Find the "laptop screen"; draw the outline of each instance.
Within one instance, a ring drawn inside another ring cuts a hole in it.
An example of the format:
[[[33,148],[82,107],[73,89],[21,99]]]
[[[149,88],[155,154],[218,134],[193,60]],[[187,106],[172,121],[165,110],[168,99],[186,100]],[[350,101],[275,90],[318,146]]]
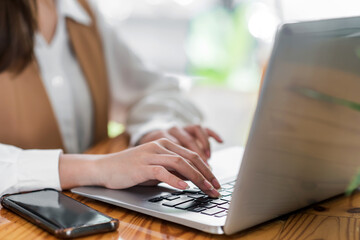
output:
[[[233,196],[233,201],[240,203],[232,209],[238,214],[229,216],[228,222],[241,222],[245,228],[344,192],[360,166],[360,17],[291,24],[284,25],[278,34],[264,83],[240,170],[238,188],[242,192]],[[246,215],[246,220],[240,217]]]

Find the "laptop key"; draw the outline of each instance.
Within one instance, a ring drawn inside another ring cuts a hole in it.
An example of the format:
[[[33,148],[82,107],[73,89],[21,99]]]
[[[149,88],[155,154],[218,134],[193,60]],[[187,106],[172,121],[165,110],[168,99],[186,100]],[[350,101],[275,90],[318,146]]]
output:
[[[188,194],[185,196],[196,199],[204,197],[204,195],[198,194]]]
[[[179,191],[175,192],[171,193],[171,194],[176,196],[181,195],[183,195],[183,192],[182,191]]]
[[[225,203],[227,204],[218,205],[219,208],[222,208],[228,210],[230,205],[229,203]]]
[[[197,202],[201,202],[204,203],[212,201],[212,199],[207,197],[203,197],[196,199]]]
[[[225,211],[223,212],[221,212],[215,215],[215,217],[220,217],[218,218],[223,217],[227,216],[227,212]]]
[[[221,187],[223,189],[233,189],[234,187],[234,186],[230,184],[226,184]]]
[[[222,190],[218,193],[220,193],[222,197],[224,197],[232,195],[232,192],[226,190]]]
[[[216,204],[210,203],[203,203],[198,206],[203,207],[208,209],[211,208],[218,206]]]
[[[183,193],[191,193],[189,194],[201,193],[201,190],[197,189],[193,189],[189,188],[191,189],[183,190]]]
[[[164,199],[161,197],[157,197],[147,200],[150,202],[155,202],[153,203],[161,201]]]
[[[195,201],[189,201],[184,203],[183,203],[176,206],[174,207],[178,209],[182,209],[184,210],[190,208],[196,208],[201,204]]]
[[[174,206],[190,201],[194,201],[192,200],[194,199],[190,198],[185,197],[187,198],[180,197],[182,198],[175,199],[177,200],[169,201],[162,203],[162,205],[170,207],[176,207]]]
[[[231,201],[231,195],[229,196],[223,197],[221,198],[222,200]]]
[[[207,210],[200,212],[203,214],[209,215],[213,215],[218,214],[225,211],[224,209],[218,208],[210,208],[212,209],[207,209]]]
[[[165,199],[170,201],[180,198],[180,196],[177,196],[172,195],[163,197]]]
[[[194,207],[186,209],[189,211],[196,212],[200,212],[206,210],[206,208],[198,207]]]
[[[229,202],[228,201],[220,199],[214,199],[216,200],[213,200],[210,202],[218,205],[224,204]]]

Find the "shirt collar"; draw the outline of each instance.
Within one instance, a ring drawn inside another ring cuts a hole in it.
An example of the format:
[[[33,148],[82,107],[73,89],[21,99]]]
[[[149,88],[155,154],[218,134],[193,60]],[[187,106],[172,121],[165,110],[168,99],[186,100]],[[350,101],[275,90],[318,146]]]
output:
[[[89,26],[91,23],[91,19],[87,12],[86,11],[80,4],[77,0],[58,0],[58,4],[59,12],[64,16],[72,19],[81,24]]]

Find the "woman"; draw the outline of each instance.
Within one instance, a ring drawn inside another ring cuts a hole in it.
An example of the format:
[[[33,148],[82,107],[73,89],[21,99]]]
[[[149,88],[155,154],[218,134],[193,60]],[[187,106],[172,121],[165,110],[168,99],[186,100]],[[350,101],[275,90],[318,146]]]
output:
[[[199,112],[180,95],[177,81],[147,70],[144,66],[123,43],[106,23],[94,5],[84,0],[2,0],[0,4],[0,179],[0,194],[34,190],[44,188],[66,189],[78,186],[96,185],[119,189],[141,184],[147,184],[162,181],[180,189],[189,187],[183,178],[189,179],[210,196],[217,197],[220,185],[205,162],[210,156],[209,136],[215,138],[218,142],[222,141],[218,135],[211,130],[197,125],[201,118]],[[105,138],[107,134],[109,104],[114,102],[127,112],[127,129],[131,136],[131,145],[137,146],[115,154],[99,155],[78,154]]]

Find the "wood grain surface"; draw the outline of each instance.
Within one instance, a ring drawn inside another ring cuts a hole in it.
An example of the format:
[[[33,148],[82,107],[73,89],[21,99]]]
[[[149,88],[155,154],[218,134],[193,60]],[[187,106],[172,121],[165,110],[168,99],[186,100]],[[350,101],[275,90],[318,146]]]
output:
[[[186,227],[158,219],[108,204],[85,198],[69,192],[65,191],[66,194],[112,217],[120,220],[119,228],[114,232],[103,234],[97,234],[83,239],[182,239],[242,239],[246,240],[255,239],[277,239],[281,240],[296,239],[360,239],[360,193],[355,193],[352,198],[341,196],[326,201],[302,210],[268,222],[231,236],[221,236],[208,234]],[[15,239],[55,239],[53,236],[11,212],[5,209],[0,207],[0,240]],[[114,139],[110,139],[101,143],[88,151],[90,153],[97,153],[101,154],[109,152],[114,152],[126,148],[128,140],[128,136],[121,136]]]

